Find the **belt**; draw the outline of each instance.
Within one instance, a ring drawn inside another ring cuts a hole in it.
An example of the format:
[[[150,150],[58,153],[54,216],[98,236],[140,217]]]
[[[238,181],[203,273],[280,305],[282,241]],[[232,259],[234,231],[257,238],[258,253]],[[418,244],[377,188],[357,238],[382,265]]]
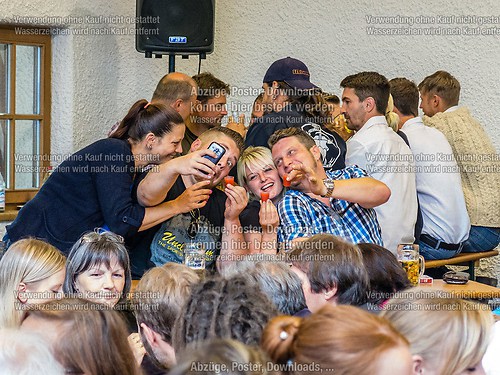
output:
[[[442,241],[436,239],[432,237],[427,234],[421,234],[419,240],[430,246],[434,248],[441,248],[447,250],[458,250],[462,245],[462,243],[456,244],[449,244]]]

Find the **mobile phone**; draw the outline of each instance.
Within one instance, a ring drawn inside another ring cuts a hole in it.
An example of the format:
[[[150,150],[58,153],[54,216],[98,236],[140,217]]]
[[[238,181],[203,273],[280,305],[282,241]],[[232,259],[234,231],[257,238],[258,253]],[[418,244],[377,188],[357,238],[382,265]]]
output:
[[[218,157],[214,158],[208,155],[204,155],[203,157],[206,158],[212,162],[216,165],[220,160],[225,153],[226,151],[224,147],[218,143],[217,142],[213,142],[209,145],[208,149],[214,152],[217,156]]]

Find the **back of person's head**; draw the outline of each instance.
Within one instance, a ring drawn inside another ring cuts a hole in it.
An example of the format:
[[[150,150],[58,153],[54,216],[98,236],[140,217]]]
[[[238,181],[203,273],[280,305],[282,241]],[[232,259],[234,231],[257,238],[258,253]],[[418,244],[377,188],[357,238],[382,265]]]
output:
[[[324,372],[329,369],[335,369],[335,374],[382,375],[379,371],[379,362],[385,354],[394,349],[408,350],[408,342],[389,322],[382,318],[351,306],[331,306],[327,305],[306,318],[283,316],[272,319],[266,327],[262,335],[261,345],[275,363],[284,365],[291,364],[291,374],[306,374]],[[408,353],[409,366],[411,367],[411,358]]]
[[[133,306],[137,322],[140,328],[143,323],[161,335],[162,339],[171,345],[172,341],[172,331],[175,320],[180,314],[184,304],[191,292],[191,288],[199,282],[199,277],[194,270],[182,264],[168,263],[160,267],[155,267],[147,271],[142,277],[134,291],[133,296]]]
[[[383,115],[386,113],[387,103],[388,103],[390,90],[389,83],[386,77],[376,72],[361,72],[356,74],[348,76],[341,81],[341,87],[354,89],[356,96],[362,101],[369,97],[373,98],[375,102],[377,111]]]
[[[394,78],[389,81],[391,93],[394,102],[394,106],[402,115],[409,116],[418,117],[419,96],[419,92],[417,87],[415,83],[405,78],[399,77],[401,78]]]
[[[489,307],[475,302],[452,298],[439,298],[419,299],[406,293],[402,295],[396,295],[384,308],[382,315],[390,321],[409,341],[411,354],[422,357],[421,369],[442,375],[451,375],[460,374],[480,363],[489,343],[491,329],[493,324],[493,318]]]
[[[376,244],[368,243],[362,243],[357,245],[361,251],[363,258],[363,262],[368,274],[370,287],[369,298],[369,302],[379,304],[392,297],[397,292],[412,287],[406,273],[394,255],[388,250]]]
[[[19,306],[17,293],[21,283],[26,285],[33,284],[48,278],[64,269],[66,262],[66,258],[58,249],[46,242],[32,238],[27,238],[14,242],[4,254],[0,262],[0,328],[16,328],[20,325],[22,314],[22,310]]]
[[[436,95],[443,99],[446,104],[451,107],[452,106],[458,105],[460,96],[460,84],[458,80],[448,72],[440,70],[425,78],[418,86],[418,88],[422,93],[427,94]]]
[[[247,173],[247,169],[252,172],[263,170],[269,167],[274,169],[276,168],[272,159],[271,151],[267,147],[257,146],[259,147],[249,146],[243,152],[240,156],[237,166],[237,172],[238,180],[247,191],[249,193],[250,199],[255,200],[261,199],[255,195],[248,187]]]
[[[216,141],[220,136],[225,136],[232,140],[236,145],[240,155],[244,148],[244,141],[241,135],[235,131],[231,129],[224,127],[214,127],[205,131],[198,137],[202,142],[203,144],[208,146],[212,141]]]
[[[54,357],[48,343],[36,334],[16,329],[0,329],[0,373],[3,375],[31,375],[35,374],[52,375],[62,375],[66,373],[61,365]]]
[[[172,108],[160,102],[149,103],[146,99],[141,99],[132,105],[127,114],[120,123],[118,127],[111,133],[110,138],[114,138],[126,140],[127,139],[134,143],[140,142],[147,134],[152,133],[157,137],[161,137],[171,132],[173,127],[177,125],[183,124],[183,120],[180,114]]]
[[[254,268],[248,271],[247,275],[250,279],[256,282],[261,291],[274,303],[280,313],[288,315],[293,315],[307,307],[300,278],[292,271],[289,265],[283,262],[274,261],[276,262],[256,262]]]
[[[127,331],[125,323],[118,312],[111,310],[107,305],[103,305],[84,300],[72,299],[63,299],[42,304],[39,309],[31,310],[25,314],[22,329],[31,330],[46,336],[50,336],[52,348],[56,358],[65,368],[70,373],[120,375],[126,374],[135,375],[140,373],[127,339]]]
[[[338,304],[362,305],[366,302],[369,280],[360,250],[354,245],[332,235],[326,234],[318,234],[296,244],[295,248],[290,252],[290,260],[294,266],[305,273],[310,283],[312,293],[323,293],[334,288],[336,289],[335,299]]]
[[[152,101],[161,101],[169,105],[179,99],[187,101],[194,95],[196,95],[197,89],[195,81],[187,75],[179,72],[174,72],[166,75],[160,80],[153,94]]]
[[[302,144],[309,150],[316,145],[314,140],[308,133],[303,130],[299,128],[293,127],[281,129],[275,131],[271,136],[268,141],[269,148],[272,148],[279,141],[286,138],[293,137],[297,138],[300,142]]]
[[[128,252],[125,246],[123,237],[111,232],[96,228],[96,230],[86,233],[74,244],[69,253],[66,265],[66,274],[63,286],[64,293],[72,295],[77,295],[82,292],[76,286],[78,276],[90,269],[103,265],[109,269],[113,260],[123,268],[125,281],[121,297],[119,302],[125,302],[128,293],[131,287],[131,272]]]
[[[196,350],[191,351],[184,356],[176,367],[169,372],[169,375],[210,375],[215,374],[238,375],[269,375],[276,374],[276,372],[268,369],[269,360],[266,354],[259,348],[248,346],[238,341],[230,339],[215,339],[204,343]]]
[[[207,72],[203,72],[192,77],[198,86],[197,99],[203,104],[207,102],[210,99],[221,96],[226,96],[230,94],[230,87],[228,84],[217,78],[211,73]]]
[[[215,277],[195,286],[190,297],[185,305],[174,326],[173,342],[176,353],[186,350],[194,350],[204,341],[215,338],[231,338],[249,345],[254,345],[259,342],[263,328],[270,318],[277,315],[277,310],[265,295],[252,284],[244,278],[238,277],[227,279]]]

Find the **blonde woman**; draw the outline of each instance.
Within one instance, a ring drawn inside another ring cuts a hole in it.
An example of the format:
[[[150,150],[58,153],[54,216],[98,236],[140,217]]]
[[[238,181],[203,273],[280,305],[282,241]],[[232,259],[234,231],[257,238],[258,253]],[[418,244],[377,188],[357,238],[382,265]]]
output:
[[[40,240],[29,238],[14,242],[5,253],[0,261],[0,328],[16,328],[20,326],[23,310],[27,309],[30,304],[42,303],[56,298],[61,289],[64,279],[66,257],[52,245]]]
[[[466,300],[437,298],[433,299],[415,299],[410,296],[401,299],[397,296],[387,304],[381,315],[386,318],[409,340],[416,373],[424,374],[459,375],[484,374],[481,362],[489,343],[491,330],[493,323],[493,318],[488,306]]]
[[[247,206],[240,215],[240,221],[244,231],[243,236],[248,245],[249,253],[257,253],[276,254],[277,244],[277,230],[279,223],[279,218],[276,206],[279,200],[282,198],[284,190],[282,181],[273,162],[271,153],[269,149],[264,147],[253,147],[249,146],[242,154],[238,162],[237,172],[238,174],[238,180],[247,191],[249,195],[249,202]]]

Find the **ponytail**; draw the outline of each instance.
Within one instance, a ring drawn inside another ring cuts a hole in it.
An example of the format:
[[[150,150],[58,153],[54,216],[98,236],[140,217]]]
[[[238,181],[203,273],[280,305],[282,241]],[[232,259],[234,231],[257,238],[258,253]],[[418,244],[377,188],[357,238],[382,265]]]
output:
[[[160,103],[150,103],[145,99],[141,99],[132,105],[127,114],[120,123],[116,130],[109,137],[125,140],[130,140],[135,143],[141,141],[148,133],[152,133],[156,136],[160,137],[172,131],[173,126],[183,124],[183,118],[172,108]]]
[[[294,358],[294,343],[296,335],[302,322],[302,318],[289,316],[279,316],[270,320],[263,332],[261,342],[261,346],[268,354],[274,363],[285,364],[290,360]]]

